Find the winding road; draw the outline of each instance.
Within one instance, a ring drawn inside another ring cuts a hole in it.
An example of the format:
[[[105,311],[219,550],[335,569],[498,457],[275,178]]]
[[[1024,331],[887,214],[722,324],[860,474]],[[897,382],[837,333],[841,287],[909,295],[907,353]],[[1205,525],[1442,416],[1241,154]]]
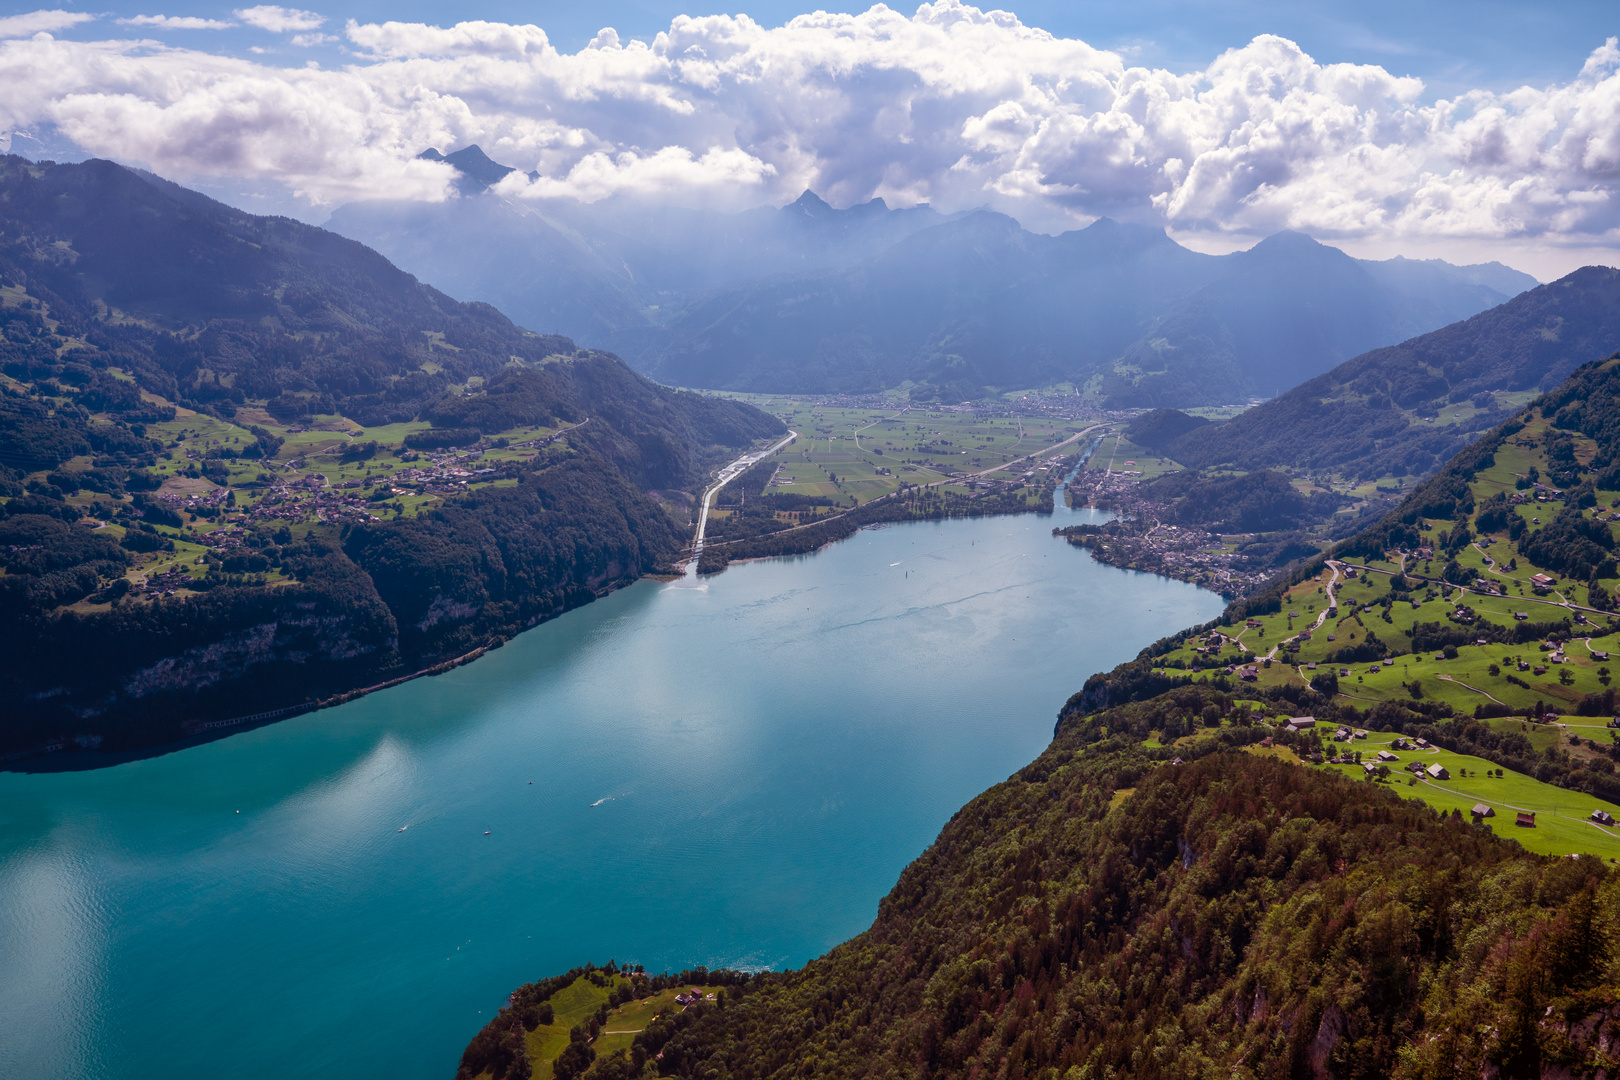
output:
[[[1309,629],[1312,633],[1323,626],[1330,614],[1337,606],[1335,588],[1339,582],[1342,563],[1335,560],[1327,560],[1326,564],[1332,572],[1332,578],[1323,588],[1328,602]],[[1272,660],[1281,646],[1298,638],[1297,633],[1274,644],[1272,648],[1261,660]]]

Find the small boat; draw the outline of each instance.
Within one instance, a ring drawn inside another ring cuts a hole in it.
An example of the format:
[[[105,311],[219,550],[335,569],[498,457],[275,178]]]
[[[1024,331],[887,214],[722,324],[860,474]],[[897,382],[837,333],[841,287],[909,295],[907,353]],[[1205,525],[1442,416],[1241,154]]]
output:
[[[486,830],[484,834],[485,836],[492,835],[490,831]]]
[[[409,826],[402,826],[396,831],[399,833],[404,833]]]

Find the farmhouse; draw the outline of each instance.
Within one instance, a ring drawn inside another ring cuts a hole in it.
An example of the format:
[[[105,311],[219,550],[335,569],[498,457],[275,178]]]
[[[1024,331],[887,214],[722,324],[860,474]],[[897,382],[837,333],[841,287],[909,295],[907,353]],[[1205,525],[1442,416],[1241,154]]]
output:
[[[1516,814],[1516,820],[1515,824],[1520,827],[1527,827],[1532,828],[1536,827],[1535,816],[1535,812],[1521,811]]]
[[[1472,808],[1471,813],[1474,818],[1478,819],[1495,816],[1495,812],[1493,808],[1483,803],[1476,803]]]
[[[1316,721],[1314,717],[1307,716],[1289,718],[1286,722],[1286,727],[1292,731],[1297,731],[1314,728]]]
[[[1449,772],[1445,767],[1437,763],[1428,766],[1426,771],[1431,779],[1444,780],[1449,779]]]
[[[1603,825],[1614,825],[1614,818],[1606,811],[1600,809],[1594,811],[1590,816],[1591,820]]]
[[[1397,755],[1386,750],[1380,750],[1377,755],[1379,761],[1387,762],[1398,761],[1399,759]]]

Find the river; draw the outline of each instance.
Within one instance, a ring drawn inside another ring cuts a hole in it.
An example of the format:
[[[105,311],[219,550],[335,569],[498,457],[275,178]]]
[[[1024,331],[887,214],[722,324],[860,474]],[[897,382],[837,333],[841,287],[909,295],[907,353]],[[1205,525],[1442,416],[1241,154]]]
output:
[[[1055,518],[1035,515],[874,528],[814,555],[737,565],[695,590],[645,581],[530,631],[473,664],[334,708],[169,754],[89,772],[0,775],[0,1076],[152,1080],[166,1076],[449,1079],[462,1047],[516,984],[591,960],[643,963],[652,971],[689,965],[795,967],[868,926],[882,895],[960,805],[1031,760],[1049,740],[1057,710],[1091,673],[1128,659],[1150,641],[1219,612],[1220,598],[1183,583],[1103,566],[1049,534]],[[1061,523],[1102,519],[1061,505]]]

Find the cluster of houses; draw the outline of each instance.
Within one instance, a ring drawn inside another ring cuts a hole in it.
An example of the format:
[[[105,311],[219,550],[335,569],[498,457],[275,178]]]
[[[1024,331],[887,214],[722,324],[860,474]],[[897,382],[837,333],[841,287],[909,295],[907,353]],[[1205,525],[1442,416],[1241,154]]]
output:
[[[1485,803],[1475,803],[1470,812],[1472,821],[1476,824],[1481,823],[1484,819],[1496,816],[1494,809]],[[1519,827],[1536,828],[1536,813],[1529,811],[1516,811],[1516,818],[1515,825]],[[1598,810],[1594,815],[1594,821],[1597,814],[1604,813]]]
[[[133,591],[152,597],[172,596],[179,590],[190,586],[194,579],[186,571],[176,568],[172,568],[157,574],[151,575],[140,581],[133,583]]]
[[[1231,599],[1255,593],[1270,580],[1270,570],[1253,567],[1253,560],[1228,549],[1222,535],[1184,526],[1155,525],[1141,535],[1109,534],[1107,547],[1091,547],[1096,558],[1108,564],[1149,571],[1204,585]],[[1119,470],[1085,469],[1069,484],[1078,504],[1082,492],[1093,505],[1109,505],[1124,517],[1147,522],[1155,522],[1163,508],[1156,502],[1139,494],[1136,477],[1122,475]]]

